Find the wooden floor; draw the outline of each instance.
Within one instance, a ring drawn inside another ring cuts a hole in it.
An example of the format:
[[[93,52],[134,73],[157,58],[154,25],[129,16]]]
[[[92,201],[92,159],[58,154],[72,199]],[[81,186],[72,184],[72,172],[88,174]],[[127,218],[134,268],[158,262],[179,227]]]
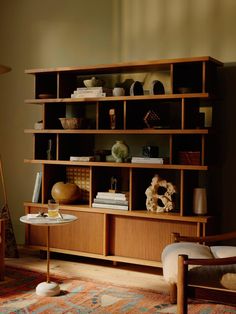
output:
[[[107,282],[119,285],[145,289],[150,289],[154,291],[168,293],[168,286],[162,276],[162,269],[143,266],[120,263],[115,265],[111,262],[95,259],[51,253],[50,266],[50,273],[53,274],[65,276],[73,278],[88,279],[99,281]],[[21,247],[19,250],[20,257],[15,259],[13,258],[5,258],[5,264],[18,267],[22,267],[33,270],[46,271],[46,259],[40,258],[40,254],[38,251],[34,251]]]

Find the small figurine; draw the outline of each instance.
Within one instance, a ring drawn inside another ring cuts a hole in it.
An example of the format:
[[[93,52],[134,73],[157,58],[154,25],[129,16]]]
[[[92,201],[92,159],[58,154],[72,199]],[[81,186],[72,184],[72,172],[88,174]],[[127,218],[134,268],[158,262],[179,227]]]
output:
[[[112,192],[118,191],[117,190],[117,184],[118,180],[117,179],[115,176],[112,176],[111,179],[111,187],[109,191]]]
[[[156,113],[155,111],[151,110],[149,110],[146,114],[143,119],[145,124],[146,124],[147,128],[153,128],[158,126],[160,122],[160,118]]]
[[[53,159],[52,152],[52,139],[49,139],[48,142],[48,148],[46,152],[47,154],[47,160],[52,160]]]
[[[165,180],[161,179],[159,175],[156,174],[152,179],[151,184],[146,190],[145,193],[147,197],[146,202],[146,207],[148,211],[163,212],[168,212],[174,209],[175,205],[172,199],[173,194],[176,193],[176,190],[172,183],[168,182]]]
[[[111,109],[109,110],[110,122],[110,127],[111,129],[115,129],[116,127],[116,118],[115,109]]]

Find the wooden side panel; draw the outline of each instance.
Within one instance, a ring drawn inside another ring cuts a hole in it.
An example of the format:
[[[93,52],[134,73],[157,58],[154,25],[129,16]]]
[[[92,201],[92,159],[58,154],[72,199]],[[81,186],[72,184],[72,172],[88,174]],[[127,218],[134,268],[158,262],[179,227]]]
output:
[[[109,254],[112,255],[128,257],[156,261],[160,261],[161,257],[161,253],[164,247],[171,242],[171,232],[178,232],[185,235],[197,235],[197,223],[185,222],[165,221],[161,220],[137,218],[117,216],[110,216],[110,250]]]

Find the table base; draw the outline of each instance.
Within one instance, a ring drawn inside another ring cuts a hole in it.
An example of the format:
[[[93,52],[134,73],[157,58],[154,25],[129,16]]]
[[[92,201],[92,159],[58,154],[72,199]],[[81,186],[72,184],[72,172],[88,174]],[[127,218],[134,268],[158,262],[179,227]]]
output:
[[[37,285],[36,290],[36,294],[40,296],[55,296],[60,294],[60,287],[57,283],[53,282],[41,282],[41,283]]]

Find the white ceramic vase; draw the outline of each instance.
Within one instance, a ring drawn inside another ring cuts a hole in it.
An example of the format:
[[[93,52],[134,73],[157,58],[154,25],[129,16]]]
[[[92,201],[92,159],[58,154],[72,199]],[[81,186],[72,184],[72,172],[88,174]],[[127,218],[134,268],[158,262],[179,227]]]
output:
[[[207,200],[206,189],[204,188],[195,188],[193,192],[193,210],[194,214],[199,215],[205,215],[207,212]]]
[[[125,91],[124,88],[120,87],[115,87],[113,90],[113,96],[124,96],[125,95]]]

